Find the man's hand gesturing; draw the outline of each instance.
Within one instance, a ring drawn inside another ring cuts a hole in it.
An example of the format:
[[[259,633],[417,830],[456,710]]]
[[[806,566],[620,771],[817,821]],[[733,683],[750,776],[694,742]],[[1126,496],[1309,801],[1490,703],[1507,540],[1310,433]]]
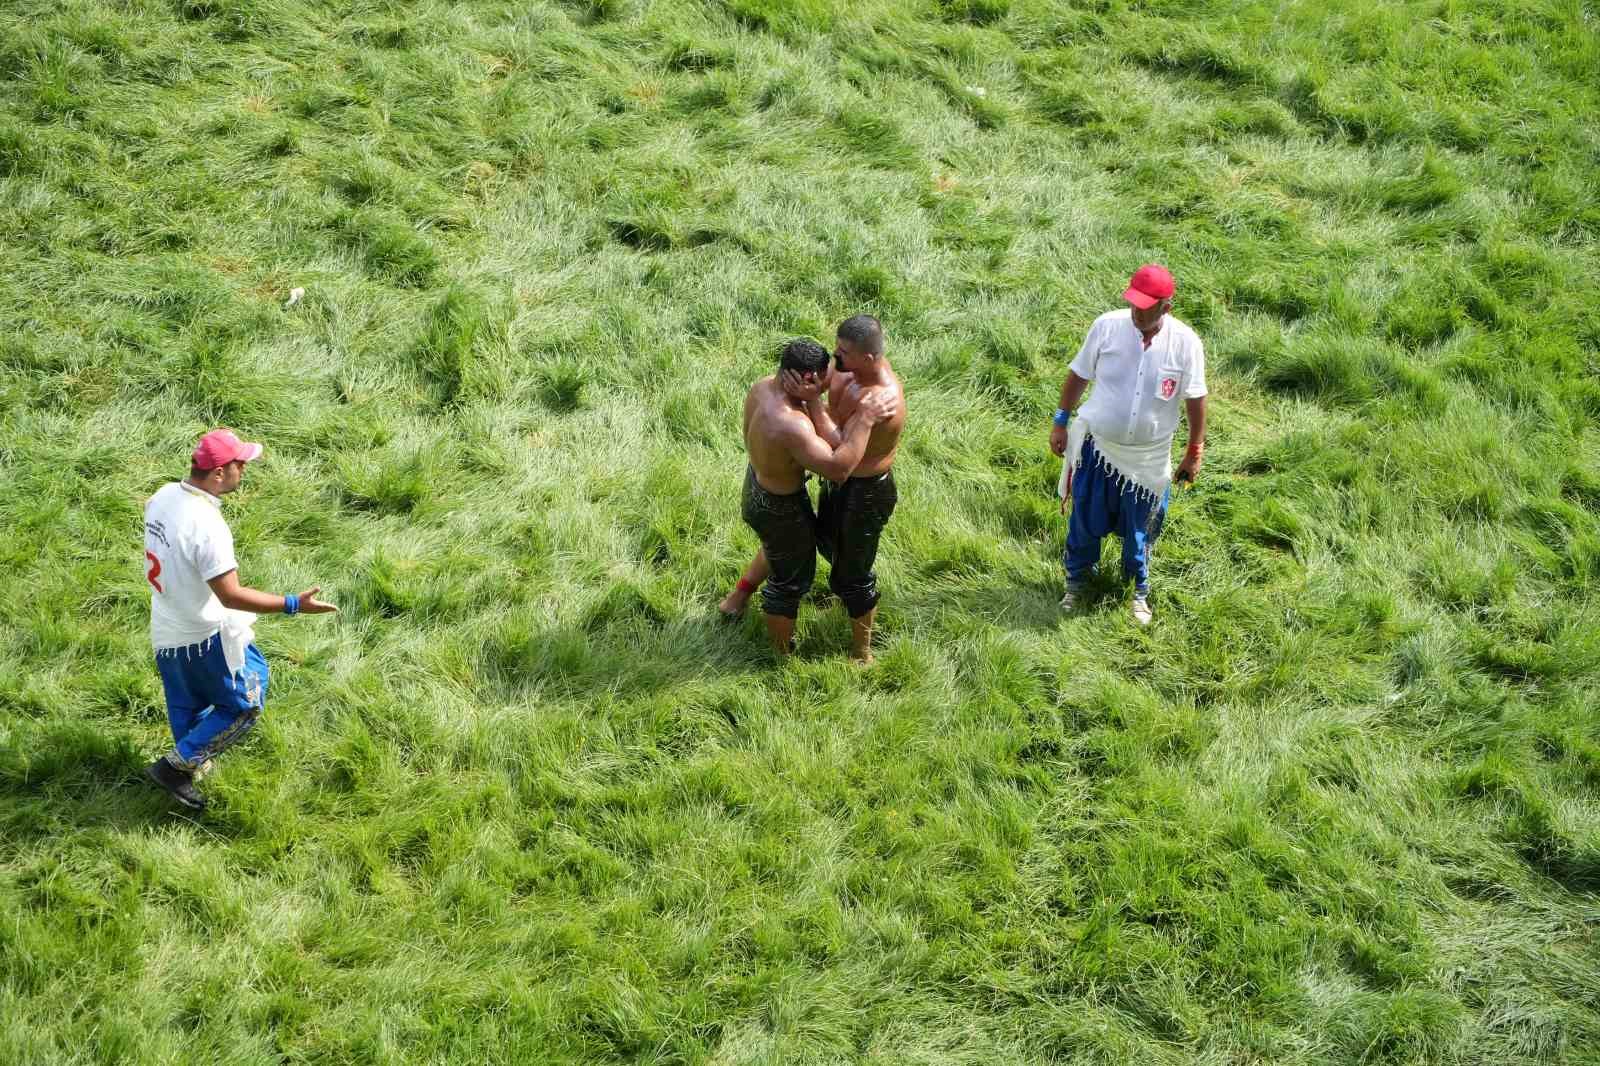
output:
[[[321,591],[320,587],[314,587],[299,595],[299,612],[305,614],[337,613],[339,609],[336,605],[322,601],[317,598]]]

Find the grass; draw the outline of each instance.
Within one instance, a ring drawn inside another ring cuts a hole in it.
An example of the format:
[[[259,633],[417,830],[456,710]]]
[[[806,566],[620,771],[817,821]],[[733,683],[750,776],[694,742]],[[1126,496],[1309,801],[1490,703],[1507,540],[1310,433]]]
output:
[[[10,0],[0,18],[0,558],[9,576],[0,634],[0,1062],[1134,1063],[1593,1063],[1600,1057],[1600,385],[1595,11],[1577,0],[1386,3],[726,0],[325,4],[308,0]],[[882,314],[911,399],[898,513],[885,540],[880,664],[861,673],[843,663],[848,626],[823,595],[801,614],[799,659],[772,666],[756,620],[725,628],[711,610],[755,545],[738,520],[739,399],[780,341],[864,310]],[[1211,356],[1212,445],[1201,485],[1179,497],[1155,562],[1155,627],[1132,630],[1114,588],[1082,618],[1057,617],[1060,539],[1044,416],[1086,325],[1142,260],[1168,262]],[[346,610],[336,619],[264,620],[274,697],[254,740],[219,766],[204,820],[178,818],[137,776],[166,733],[137,549],[140,503],[218,421],[269,447],[229,510],[247,581],[274,590],[322,584]]]

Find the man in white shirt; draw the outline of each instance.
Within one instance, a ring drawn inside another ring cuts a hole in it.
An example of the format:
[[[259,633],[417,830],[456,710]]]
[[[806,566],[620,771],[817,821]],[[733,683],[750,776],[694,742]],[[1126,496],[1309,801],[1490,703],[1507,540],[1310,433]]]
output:
[[[1082,597],[1085,583],[1098,564],[1102,539],[1111,532],[1121,537],[1124,576],[1136,584],[1131,613],[1140,625],[1150,624],[1148,553],[1164,522],[1172,478],[1171,443],[1178,423],[1180,400],[1188,420],[1188,446],[1177,472],[1177,480],[1193,482],[1201,467],[1204,445],[1207,391],[1203,347],[1193,329],[1169,314],[1176,285],[1166,268],[1149,263],[1135,271],[1123,296],[1131,307],[1105,313],[1095,320],[1064,381],[1050,436],[1051,450],[1065,459],[1058,489],[1064,513],[1070,498],[1072,508],[1065,553],[1066,589],[1061,608],[1071,611]],[[1072,415],[1091,381],[1095,385],[1075,423]]]
[[[298,595],[272,595],[239,584],[232,534],[220,512],[222,496],[239,488],[245,464],[262,456],[261,444],[242,442],[230,429],[216,429],[203,435],[193,452],[189,478],[163,486],[147,503],[145,513],[145,574],[151,589],[151,637],[166,699],[175,748],[147,767],[147,776],[189,809],[202,810],[206,801],[194,786],[195,772],[250,731],[262,708],[268,681],[268,666],[253,641],[252,623],[257,612],[328,613],[338,609],[317,599],[318,587]]]

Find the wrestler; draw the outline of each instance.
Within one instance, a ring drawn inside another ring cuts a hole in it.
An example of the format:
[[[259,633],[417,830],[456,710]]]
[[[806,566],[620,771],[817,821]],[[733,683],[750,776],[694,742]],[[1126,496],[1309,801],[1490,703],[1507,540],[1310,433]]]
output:
[[[804,378],[793,372],[782,372],[780,383],[791,399],[802,402],[818,436],[835,448],[845,444],[848,426],[861,410],[888,406],[888,416],[873,423],[860,463],[843,478],[826,473],[819,501],[816,548],[831,562],[830,586],[852,619],[852,658],[864,663],[872,662],[871,641],[879,595],[874,567],[880,536],[898,500],[891,469],[905,421],[902,386],[885,356],[884,332],[877,318],[859,314],[841,324],[836,334],[835,370],[826,382]],[[720,604],[725,615],[737,615],[768,574],[768,558],[759,551],[736,587]],[[828,403],[820,402],[825,387]]]
[[[763,545],[750,569],[760,568],[765,584],[761,598],[769,639],[780,657],[791,653],[799,601],[810,588],[815,575],[818,525],[805,484],[810,472],[838,482],[848,480],[866,453],[874,427],[898,414],[893,395],[863,395],[840,428],[824,412],[821,417],[831,433],[819,432],[814,410],[829,379],[828,352],[810,338],[788,341],[780,353],[779,373],[790,383],[788,389],[777,374],[762,378],[749,389],[744,408],[744,433],[749,461],[743,490],[742,515]],[[740,591],[745,601],[750,597],[742,578]]]

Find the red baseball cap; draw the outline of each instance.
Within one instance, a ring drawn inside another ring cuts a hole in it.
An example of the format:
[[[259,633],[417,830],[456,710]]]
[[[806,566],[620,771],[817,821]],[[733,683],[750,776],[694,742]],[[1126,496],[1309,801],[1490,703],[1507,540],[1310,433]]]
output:
[[[1147,264],[1140,267],[1132,276],[1129,286],[1123,295],[1128,302],[1141,310],[1150,308],[1160,301],[1171,298],[1175,291],[1175,282],[1170,272],[1164,267],[1154,264]]]
[[[253,461],[263,454],[263,446],[259,443],[243,442],[231,429],[219,428],[208,432],[201,437],[192,454],[192,465],[195,469],[204,470],[216,469],[236,460]]]

